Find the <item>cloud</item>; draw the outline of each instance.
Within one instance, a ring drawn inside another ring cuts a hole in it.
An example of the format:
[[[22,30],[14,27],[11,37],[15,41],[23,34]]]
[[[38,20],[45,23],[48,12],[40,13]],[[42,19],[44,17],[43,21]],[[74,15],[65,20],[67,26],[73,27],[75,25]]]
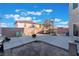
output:
[[[51,9],[44,9],[40,11],[28,11],[25,13],[33,15],[38,15],[38,16],[42,15],[43,11],[44,12],[50,13],[54,11]]]
[[[56,25],[56,27],[61,27],[68,28],[68,25]]]
[[[42,15],[43,11],[44,12],[50,13],[54,11],[51,9],[45,9],[38,11],[39,10],[35,11],[29,11],[22,9],[17,9],[14,11],[22,13],[20,14],[22,15],[35,15],[39,16]]]
[[[62,21],[62,19],[56,18],[55,19],[51,19],[51,21],[58,22]]]
[[[45,9],[42,11],[50,13],[51,12],[53,12],[53,10],[51,9]]]
[[[19,18],[21,16],[17,14],[12,17],[16,18]]]
[[[30,21],[32,20],[32,17],[20,17],[14,20],[23,20],[21,21],[25,20]]]
[[[27,11],[27,14],[36,15],[40,16],[40,14],[41,16],[43,12],[48,12],[49,13],[54,11],[51,9],[44,9],[40,11]]]
[[[13,23],[0,23],[1,25],[1,27],[13,27]]]
[[[1,27],[8,27],[6,23],[1,23],[1,25],[0,23]]]
[[[12,15],[14,14],[7,14],[5,15],[4,15],[6,19],[8,19],[14,16]]]
[[[15,12],[17,12],[22,11],[20,9],[16,9]]]
[[[22,10],[19,9],[14,10],[17,12],[19,12],[20,11],[21,15],[30,15],[28,14],[34,15],[38,15],[38,16],[42,14],[42,12],[40,11],[28,11],[21,9]]]
[[[62,24],[64,25],[69,23],[67,22],[69,21],[63,21],[59,23]]]
[[[41,20],[33,20],[33,22],[37,22],[35,23],[41,22]]]
[[[34,12],[35,11],[27,11],[27,14],[36,15],[40,16],[41,14],[42,16],[42,12],[38,11]]]
[[[27,13],[25,12],[21,12],[21,14],[19,15],[26,16],[27,16]]]
[[[54,20],[55,22],[59,22],[63,19],[56,18]]]
[[[5,17],[7,19],[14,18],[14,20],[24,20],[31,21],[32,19],[32,17],[24,17],[17,14],[6,14]]]
[[[62,22],[58,22],[55,26],[60,27],[66,27],[67,29],[68,25],[68,21],[60,21]]]
[[[5,15],[4,15],[6,19],[14,18],[15,19],[21,16],[17,14],[13,15],[14,14],[7,14]]]

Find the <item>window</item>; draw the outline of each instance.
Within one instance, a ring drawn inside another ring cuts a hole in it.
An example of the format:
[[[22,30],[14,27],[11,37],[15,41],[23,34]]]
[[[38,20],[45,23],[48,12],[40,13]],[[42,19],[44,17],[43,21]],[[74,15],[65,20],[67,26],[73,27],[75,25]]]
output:
[[[30,27],[30,28],[34,28],[35,26],[33,23]]]
[[[79,25],[75,24],[73,24],[73,32],[74,36],[79,36],[79,27],[78,29]]]
[[[73,9],[77,8],[78,7],[78,3],[73,3]]]

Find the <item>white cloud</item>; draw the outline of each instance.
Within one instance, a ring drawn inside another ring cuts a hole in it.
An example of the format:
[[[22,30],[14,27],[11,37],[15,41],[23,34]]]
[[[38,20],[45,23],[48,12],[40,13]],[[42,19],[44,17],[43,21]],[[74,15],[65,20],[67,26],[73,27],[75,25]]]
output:
[[[56,27],[61,27],[68,28],[68,25],[56,25]]]
[[[17,18],[21,16],[17,14],[12,16],[15,18]]]
[[[17,14],[12,17],[15,19],[17,19],[21,16]]]
[[[37,22],[35,23],[41,22],[41,20],[33,20],[33,22]]]
[[[5,15],[6,20],[7,19],[14,18],[14,20],[24,20],[31,21],[32,19],[32,17],[23,17],[17,14],[13,15],[15,14],[9,14]]]
[[[15,12],[18,12],[22,10],[16,9]]]
[[[0,23],[1,27],[8,27],[6,23],[1,23],[1,25]]]
[[[14,20],[23,20],[21,21],[25,20],[30,21],[32,20],[32,17],[20,17]]]
[[[68,21],[61,21],[63,22],[58,22],[56,26],[59,27],[68,27]]]
[[[41,14],[42,16],[42,12],[38,11],[34,12],[35,11],[27,11],[27,14],[36,15],[40,16]]]
[[[17,18],[21,16],[17,14],[14,14],[16,15],[11,14],[6,14],[5,17],[7,19],[12,18],[16,19]]]
[[[28,11],[21,9],[23,10],[19,9],[14,10],[17,12],[19,12],[20,10],[21,15],[35,15],[39,16],[42,15],[43,11],[44,12],[50,13],[54,11],[51,9],[44,9],[40,11]]]
[[[62,21],[62,19],[56,18],[55,19],[51,19],[51,21],[58,22]]]
[[[13,25],[13,23],[1,23],[1,27],[12,27]]]
[[[25,17],[26,20],[32,20],[32,17]]]
[[[54,19],[55,23],[54,23],[56,27],[63,27],[68,28],[68,21],[64,21],[63,19],[56,18]]]
[[[11,18],[12,16],[13,18],[13,14],[6,14],[5,17],[7,19]]]
[[[21,15],[26,16],[27,16],[27,13],[25,12],[21,12]]]
[[[54,20],[55,22],[59,22],[63,19],[56,18]]]
[[[42,10],[49,13],[54,11],[51,9],[46,9]]]
[[[59,23],[62,24],[65,25],[63,24],[68,24],[68,21],[63,21]]]
[[[42,11],[29,11],[25,10],[21,9],[23,10],[16,9],[15,11],[18,12],[20,11],[21,15],[27,15],[31,14],[32,15],[36,15],[40,16],[42,13]]]

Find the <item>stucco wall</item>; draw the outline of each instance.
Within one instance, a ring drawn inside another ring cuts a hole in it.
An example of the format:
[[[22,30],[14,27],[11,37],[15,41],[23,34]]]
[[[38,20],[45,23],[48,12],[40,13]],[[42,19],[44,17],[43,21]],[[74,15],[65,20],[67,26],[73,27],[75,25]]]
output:
[[[77,8],[73,9],[73,3],[69,3],[69,33],[72,37],[73,35],[73,24],[79,24],[79,5]]]

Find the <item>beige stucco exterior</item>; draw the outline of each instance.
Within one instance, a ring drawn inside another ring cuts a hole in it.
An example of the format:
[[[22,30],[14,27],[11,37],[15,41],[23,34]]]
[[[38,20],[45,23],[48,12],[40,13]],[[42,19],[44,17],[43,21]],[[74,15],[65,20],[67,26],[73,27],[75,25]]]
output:
[[[69,35],[73,36],[73,24],[79,24],[79,6],[77,8],[73,9],[73,3],[69,3]],[[79,4],[78,4],[79,5]]]
[[[32,35],[32,34],[40,32],[43,28],[43,25],[31,22],[32,21],[18,21],[15,23],[15,27],[20,28],[24,28],[24,34],[23,32],[24,37],[26,35]],[[34,27],[31,26],[35,25],[34,26]]]
[[[24,27],[24,23],[17,23],[17,25],[16,27],[20,28],[19,27],[23,28]]]

